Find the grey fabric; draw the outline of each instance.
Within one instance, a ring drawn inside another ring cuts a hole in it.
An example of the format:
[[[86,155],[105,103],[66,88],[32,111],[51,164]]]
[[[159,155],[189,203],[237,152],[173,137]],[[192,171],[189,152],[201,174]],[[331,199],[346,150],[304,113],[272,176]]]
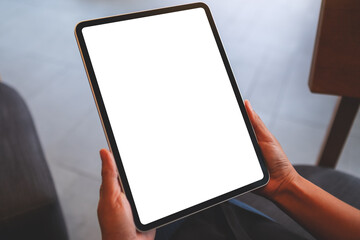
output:
[[[299,174],[315,184],[338,198],[359,209],[360,209],[360,179],[350,175],[331,169],[313,166],[300,165],[295,167]],[[244,202],[266,214],[285,227],[293,232],[294,232],[309,239],[315,239],[314,237],[270,201],[253,193],[248,193],[237,198],[237,199]]]
[[[35,128],[29,111],[25,103],[16,91],[0,82],[0,239],[68,239],[67,233],[59,203],[52,178],[45,160]]]

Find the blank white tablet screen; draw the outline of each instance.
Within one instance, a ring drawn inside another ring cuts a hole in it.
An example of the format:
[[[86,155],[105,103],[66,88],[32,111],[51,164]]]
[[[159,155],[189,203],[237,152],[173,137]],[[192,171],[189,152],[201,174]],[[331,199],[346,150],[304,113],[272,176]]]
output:
[[[104,103],[141,223],[146,224],[262,179],[263,174],[218,48],[205,12],[202,8],[188,10],[105,24],[87,27],[82,30],[85,41]]]

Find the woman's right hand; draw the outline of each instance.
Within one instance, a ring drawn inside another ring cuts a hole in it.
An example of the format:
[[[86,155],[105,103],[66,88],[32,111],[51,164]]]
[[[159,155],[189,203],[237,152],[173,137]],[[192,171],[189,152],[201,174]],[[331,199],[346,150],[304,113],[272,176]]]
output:
[[[252,108],[249,101],[245,101],[245,106],[256,135],[268,169],[270,174],[270,179],[267,185],[257,190],[256,193],[264,196],[276,203],[281,209],[306,229],[314,236],[318,239],[360,239],[360,211],[335,197],[300,176],[292,166],[277,140],[269,131],[259,117]]]
[[[267,185],[257,190],[256,193],[260,194],[267,198],[272,199],[276,196],[276,194],[286,187],[286,185],[294,181],[300,176],[293,167],[276,138],[272,135],[260,118],[252,108],[250,102],[247,100],[245,100],[245,107],[254,130],[266,164],[270,174],[270,179]]]

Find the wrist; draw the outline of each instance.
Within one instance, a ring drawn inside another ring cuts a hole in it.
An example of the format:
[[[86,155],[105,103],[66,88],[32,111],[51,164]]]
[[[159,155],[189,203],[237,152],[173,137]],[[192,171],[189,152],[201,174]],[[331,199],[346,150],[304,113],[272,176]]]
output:
[[[279,204],[283,203],[283,202],[291,199],[291,197],[295,196],[301,193],[302,191],[302,187],[304,184],[305,179],[300,175],[296,173],[290,179],[285,182],[283,182],[276,192],[271,198],[272,201]]]

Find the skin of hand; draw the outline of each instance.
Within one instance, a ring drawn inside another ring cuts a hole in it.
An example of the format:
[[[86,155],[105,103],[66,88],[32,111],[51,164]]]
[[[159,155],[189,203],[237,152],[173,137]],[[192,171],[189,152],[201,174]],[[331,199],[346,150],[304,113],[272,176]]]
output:
[[[101,173],[102,177],[102,183],[100,189],[100,196],[98,206],[98,216],[102,237],[103,240],[151,240],[155,238],[155,230],[151,230],[146,232],[140,232],[136,230],[134,223],[130,205],[119,183],[117,168],[112,153],[105,149],[101,149],[100,152],[102,163],[102,169]]]
[[[270,174],[270,179],[267,185],[257,190],[256,193],[260,194],[267,198],[272,199],[276,194],[282,190],[282,188],[300,176],[293,167],[288,159],[281,146],[277,140],[266,127],[265,125],[257,114],[253,109],[249,101],[245,99],[245,107],[251,123],[255,132],[256,136],[269,172]]]
[[[334,240],[341,239],[360,239],[360,211],[335,197],[307,180],[299,175],[290,163],[277,140],[269,131],[259,117],[252,108],[249,101],[245,101],[245,106],[255,132],[267,166],[270,174],[270,179],[268,184],[255,192],[264,196],[272,201],[313,235],[318,239]]]

